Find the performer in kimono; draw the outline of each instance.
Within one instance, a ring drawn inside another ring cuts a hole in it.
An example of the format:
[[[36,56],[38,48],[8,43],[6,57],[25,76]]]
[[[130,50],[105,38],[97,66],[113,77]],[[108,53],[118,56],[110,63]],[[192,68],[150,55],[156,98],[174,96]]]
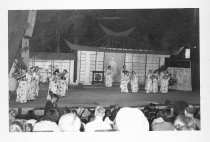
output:
[[[124,65],[122,70],[121,73],[121,82],[120,89],[121,87],[121,92],[125,92],[128,93],[128,84],[130,81],[129,76],[129,72],[127,70],[125,65]]]
[[[49,86],[47,99],[50,99],[49,91],[50,91],[55,94],[58,94],[58,88],[57,90],[58,86],[59,76],[59,71],[57,68],[53,73],[52,77],[49,78]]]
[[[29,77],[26,73],[26,69],[21,69],[21,73],[19,77],[18,78],[18,83],[19,81],[18,87],[16,91],[17,95],[16,101],[22,103],[26,103],[27,101],[27,97],[29,89],[29,85],[28,81]]]
[[[156,71],[152,76],[152,89],[154,94],[158,93],[158,74]]]
[[[170,77],[168,73],[167,72],[167,71],[162,72],[164,73],[163,78],[162,76],[161,83],[160,92],[166,94],[164,93],[168,93],[168,88]]]
[[[12,92],[16,91],[17,87],[17,81],[15,77],[15,74],[16,66],[18,62],[16,59],[13,64],[9,73],[9,99],[11,94],[12,94]]]
[[[136,71],[132,71],[131,80],[131,89],[133,93],[135,93],[139,91],[139,86],[138,77],[135,72]]]
[[[39,68],[37,67],[34,68],[31,68],[34,70],[31,70],[29,74],[30,74],[31,78],[30,86],[28,95],[28,99],[29,101],[33,101],[36,99],[34,98],[38,96],[39,88],[39,75],[38,74]]]
[[[63,73],[59,75],[60,77],[60,78],[57,83],[57,90],[58,96],[62,97],[66,96],[66,93],[68,89],[68,73],[66,69],[64,69]]]
[[[112,87],[113,78],[113,74],[112,71],[111,66],[108,66],[108,68],[105,73],[106,80],[105,81],[106,87]]]
[[[152,74],[152,70],[150,70],[149,69],[148,74],[146,78],[146,82],[145,89],[147,94],[152,92],[152,79],[151,78]]]

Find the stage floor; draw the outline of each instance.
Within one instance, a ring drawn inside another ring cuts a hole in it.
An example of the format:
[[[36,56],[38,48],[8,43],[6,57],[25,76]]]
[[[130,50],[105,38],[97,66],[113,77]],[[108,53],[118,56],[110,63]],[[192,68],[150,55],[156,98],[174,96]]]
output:
[[[79,107],[77,106],[94,107],[100,105],[104,106],[105,107],[115,104],[119,104],[121,106],[141,106],[146,105],[150,103],[157,103],[161,104],[165,103],[166,99],[172,101],[170,102],[181,101],[185,101],[189,103],[198,104],[200,104],[200,92],[194,92],[180,91],[170,90],[168,94],[145,94],[144,90],[137,93],[121,93],[119,88],[88,88],[84,89],[70,89],[65,97],[59,99],[58,106],[61,107],[73,107],[71,106]],[[45,104],[46,101],[47,91],[46,89],[41,89],[39,93],[39,95],[36,100],[31,102],[27,102],[26,104],[22,104],[18,103],[15,101],[16,97],[16,95],[11,96],[9,103],[9,107],[12,108],[43,108]]]

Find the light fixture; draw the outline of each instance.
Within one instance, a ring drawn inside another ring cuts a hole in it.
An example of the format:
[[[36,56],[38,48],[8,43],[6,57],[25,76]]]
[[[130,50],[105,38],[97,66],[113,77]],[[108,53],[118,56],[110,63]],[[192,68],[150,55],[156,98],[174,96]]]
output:
[[[185,51],[185,57],[186,59],[190,59],[190,48],[186,48]]]

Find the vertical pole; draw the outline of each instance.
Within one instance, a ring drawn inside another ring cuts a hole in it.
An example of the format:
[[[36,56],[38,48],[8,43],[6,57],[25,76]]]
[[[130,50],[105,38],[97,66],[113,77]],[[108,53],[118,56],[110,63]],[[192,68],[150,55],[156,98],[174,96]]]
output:
[[[146,81],[146,75],[147,63],[147,54],[146,52],[145,64],[145,83]]]

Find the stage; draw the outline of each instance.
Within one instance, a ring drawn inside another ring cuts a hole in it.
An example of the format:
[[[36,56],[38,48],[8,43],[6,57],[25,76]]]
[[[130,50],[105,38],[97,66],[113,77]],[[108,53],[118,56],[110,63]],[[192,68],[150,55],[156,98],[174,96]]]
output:
[[[85,87],[87,88],[70,88],[65,97],[59,99],[58,103],[58,107],[76,107],[80,106],[89,107],[95,107],[99,105],[101,105],[105,107],[115,104],[117,104],[121,106],[142,106],[146,105],[150,103],[154,103],[161,104],[165,103],[165,100],[170,100],[172,103],[176,101],[185,101],[189,103],[198,104],[200,104],[200,93],[199,91],[193,92],[183,91],[169,90],[169,94],[145,94],[143,88],[140,88],[140,92],[136,93],[122,93],[120,92],[120,88],[116,87],[109,88],[101,87],[97,88],[89,87],[91,88]],[[35,101],[31,101],[24,104],[17,103],[15,100],[16,99],[16,95],[14,93],[11,97],[9,103],[9,107],[12,108],[43,108],[45,104],[47,95],[47,86],[40,86],[40,88],[39,95]]]

